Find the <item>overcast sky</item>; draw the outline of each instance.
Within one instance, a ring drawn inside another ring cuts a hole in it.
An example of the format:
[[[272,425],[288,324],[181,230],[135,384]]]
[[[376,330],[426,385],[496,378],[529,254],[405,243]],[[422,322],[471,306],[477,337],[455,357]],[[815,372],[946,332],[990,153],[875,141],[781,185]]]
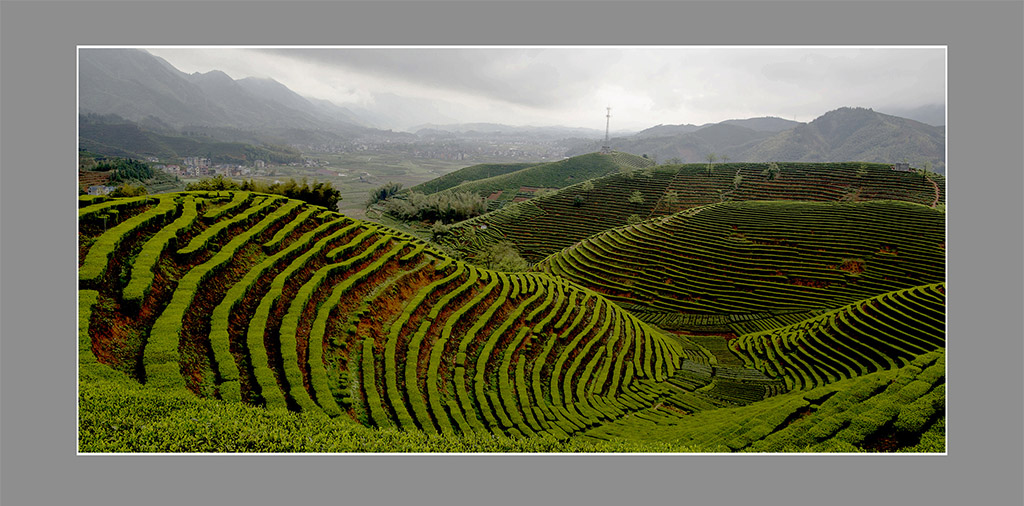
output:
[[[372,107],[379,94],[386,93],[432,101],[441,115],[435,122],[490,122],[517,125],[561,125],[604,129],[606,107],[612,107],[611,129],[644,129],[657,124],[697,124],[770,115],[806,122],[842,106],[869,107],[878,110],[945,104],[946,53],[942,47],[586,47],[243,48],[145,48],[186,73],[220,70],[237,79],[248,77],[274,78],[301,95],[330,100],[342,106]]]

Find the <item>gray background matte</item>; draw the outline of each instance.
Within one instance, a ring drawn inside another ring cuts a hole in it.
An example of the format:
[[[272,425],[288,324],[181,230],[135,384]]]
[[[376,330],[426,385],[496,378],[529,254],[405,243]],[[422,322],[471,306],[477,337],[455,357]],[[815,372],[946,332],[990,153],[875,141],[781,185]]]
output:
[[[440,503],[611,504],[655,500],[707,504],[1022,504],[1022,448],[1022,257],[1022,58],[1022,2],[726,2],[706,3],[374,2],[370,3],[115,2],[109,3],[1,2],[0,37],[2,133],[0,203],[2,305],[0,366],[2,497],[3,506],[30,504],[181,504]],[[75,285],[76,45],[327,44],[856,44],[948,45],[948,321],[948,455],[897,457],[857,456],[212,456],[76,456],[76,289]]]

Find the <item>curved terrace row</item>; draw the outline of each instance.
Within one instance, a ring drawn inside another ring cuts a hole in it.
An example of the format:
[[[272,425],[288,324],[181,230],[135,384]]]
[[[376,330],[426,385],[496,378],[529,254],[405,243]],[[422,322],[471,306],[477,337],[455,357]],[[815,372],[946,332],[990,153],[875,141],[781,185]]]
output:
[[[441,242],[470,256],[493,242],[510,240],[528,261],[534,262],[595,234],[629,223],[630,219],[645,219],[673,214],[686,209],[726,201],[771,200],[796,200],[830,202],[876,200],[898,200],[931,206],[945,202],[944,179],[915,173],[894,171],[887,165],[863,163],[779,163],[777,172],[770,171],[768,164],[736,163],[714,165],[709,170],[707,165],[660,166],[620,172],[570,186],[552,195],[537,197],[526,202],[509,204],[500,209],[457,225]]]
[[[82,199],[80,214],[80,331],[85,354],[152,387],[230,401],[356,418],[368,425],[447,433],[481,432],[505,436],[565,437],[652,405],[664,392],[656,386],[672,376],[683,355],[678,343],[625,312],[600,295],[542,273],[509,274],[481,269],[449,258],[411,236],[282,197],[245,192],[188,192],[131,199]]]
[[[618,302],[653,313],[743,314],[761,312],[803,312],[835,308],[885,292],[944,280],[944,213],[921,205],[889,200],[856,203],[738,202],[713,205],[597,235],[555,254],[535,266],[536,270],[557,275],[597,291]]]

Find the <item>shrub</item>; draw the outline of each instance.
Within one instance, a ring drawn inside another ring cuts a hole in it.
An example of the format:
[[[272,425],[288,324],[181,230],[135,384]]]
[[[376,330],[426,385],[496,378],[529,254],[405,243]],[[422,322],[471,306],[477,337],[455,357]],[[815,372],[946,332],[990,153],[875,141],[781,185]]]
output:
[[[675,190],[668,190],[664,196],[664,200],[667,206],[674,206],[678,204],[680,200],[678,192]]]
[[[434,240],[437,240],[450,232],[451,226],[445,224],[439,220],[434,223],[431,229],[432,236]]]

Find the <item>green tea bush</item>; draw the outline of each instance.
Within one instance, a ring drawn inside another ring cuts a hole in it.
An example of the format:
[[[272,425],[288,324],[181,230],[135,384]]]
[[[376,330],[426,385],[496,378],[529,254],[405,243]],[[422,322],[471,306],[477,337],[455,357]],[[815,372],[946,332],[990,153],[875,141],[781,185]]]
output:
[[[79,271],[79,281],[88,283],[94,282],[104,273],[112,255],[122,243],[127,236],[136,234],[156,223],[162,223],[170,216],[176,213],[179,205],[173,197],[162,197],[156,206],[147,211],[126,220],[110,228],[95,241],[89,250],[82,266]]]
[[[125,287],[122,294],[123,298],[138,305],[150,290],[155,276],[154,271],[161,256],[175,241],[189,230],[195,223],[198,217],[197,208],[197,199],[192,196],[187,196],[182,199],[181,214],[173,223],[157,231],[143,246],[132,265],[129,283]]]

